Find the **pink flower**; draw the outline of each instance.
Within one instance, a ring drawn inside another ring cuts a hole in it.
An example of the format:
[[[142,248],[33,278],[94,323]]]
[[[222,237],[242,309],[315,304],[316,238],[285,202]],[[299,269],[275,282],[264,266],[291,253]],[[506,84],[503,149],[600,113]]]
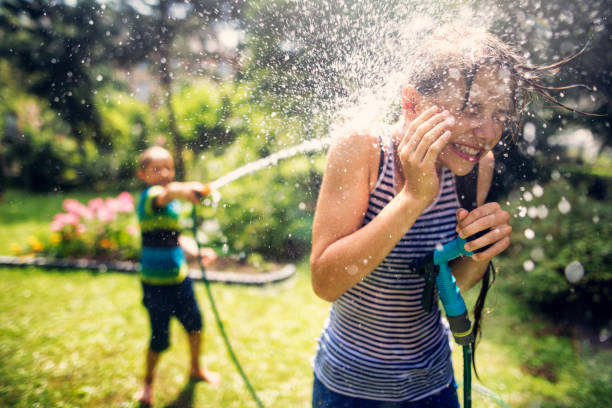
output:
[[[69,213],[56,213],[51,224],[51,231],[59,231],[63,229],[67,225],[74,225],[76,226],[79,222],[79,218],[77,215]]]
[[[127,233],[132,236],[136,236],[139,232],[139,228],[137,225],[131,224],[126,229]]]
[[[55,220],[53,220],[50,227],[52,231],[57,232],[62,230],[64,226],[64,224],[59,221]]]
[[[69,213],[82,217],[89,219],[93,218],[93,214],[91,210],[86,206],[78,201],[74,199],[64,199],[62,206]]]
[[[87,230],[87,229],[86,225],[82,224],[78,224],[76,228],[76,232],[79,234],[82,234],[86,232]]]
[[[88,206],[92,211],[95,211],[99,209],[100,208],[105,206],[104,201],[102,198],[98,197],[89,201]]]
[[[111,209],[107,207],[101,207],[96,210],[96,215],[99,220],[103,222],[108,222],[112,221],[116,219],[116,213]]]
[[[105,205],[108,210],[114,212],[112,213],[119,212],[121,205],[121,204],[117,199],[111,198],[110,197],[105,200]]]
[[[120,203],[118,211],[124,213],[130,213],[134,211],[134,201],[132,195],[129,193],[124,191],[117,196],[117,201]]]

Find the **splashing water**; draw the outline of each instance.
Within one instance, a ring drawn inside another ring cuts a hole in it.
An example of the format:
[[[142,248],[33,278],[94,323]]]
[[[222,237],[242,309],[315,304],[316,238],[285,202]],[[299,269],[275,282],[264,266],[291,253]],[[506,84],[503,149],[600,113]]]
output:
[[[584,268],[579,261],[573,261],[565,267],[565,274],[566,278],[570,283],[575,284],[579,282],[583,278],[584,274]]]
[[[287,148],[263,158],[249,163],[230,172],[209,184],[212,191],[215,191],[224,186],[242,177],[271,166],[276,165],[279,160],[289,158],[298,154],[302,154],[310,152],[322,150],[328,146],[331,140],[330,138],[322,138],[324,139],[310,140],[298,145]]]
[[[407,71],[420,69],[416,54],[417,46],[432,30],[442,24],[458,20],[467,25],[480,25],[494,21],[493,15],[499,14],[496,5],[445,0],[435,2],[419,0],[409,2],[403,1],[351,0],[333,1],[287,0],[281,8],[276,2],[262,5],[255,11],[253,33],[276,36],[279,40],[280,54],[267,55],[264,47],[260,50],[254,69],[276,70],[274,83],[270,85],[280,96],[299,99],[298,113],[312,119],[305,125],[312,127],[305,133],[314,133],[322,122],[332,136],[348,127],[363,128],[382,120],[395,119],[400,110],[398,105],[401,87],[405,82]]]

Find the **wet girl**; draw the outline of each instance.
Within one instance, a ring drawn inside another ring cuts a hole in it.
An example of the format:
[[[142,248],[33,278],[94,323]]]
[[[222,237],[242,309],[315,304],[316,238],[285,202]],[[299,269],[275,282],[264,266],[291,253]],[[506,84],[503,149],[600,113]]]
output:
[[[458,234],[464,238],[481,231],[489,232],[465,245],[469,252],[491,245],[481,253],[455,260],[452,267],[460,292],[465,293],[483,278],[490,260],[509,246],[511,229],[508,213],[495,202],[485,202],[493,178],[494,160],[492,150],[500,140],[504,128],[514,121],[523,99],[519,97],[525,89],[540,86],[535,70],[529,68],[496,37],[484,31],[453,27],[434,33],[416,60],[418,67],[411,72],[401,94],[401,116],[397,124],[343,135],[330,148],[314,220],[311,262],[312,286],[318,296],[333,303],[319,342],[314,364],[313,407],[459,407],[454,383],[448,332],[436,304],[432,313],[425,312],[420,304],[425,282],[415,269],[421,259]],[[477,207],[471,211],[461,208],[456,189],[456,177],[468,174],[477,165]]]

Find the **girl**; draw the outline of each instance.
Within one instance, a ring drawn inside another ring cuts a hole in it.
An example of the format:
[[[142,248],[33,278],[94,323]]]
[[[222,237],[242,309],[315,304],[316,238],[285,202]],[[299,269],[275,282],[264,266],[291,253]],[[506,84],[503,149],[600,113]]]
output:
[[[419,261],[458,234],[465,238],[482,231],[487,233],[465,245],[469,251],[487,248],[472,256],[456,259],[451,266],[460,291],[464,293],[482,279],[492,258],[506,249],[510,243],[509,214],[495,202],[485,202],[492,181],[494,165],[493,148],[500,140],[504,127],[516,124],[524,90],[534,90],[553,100],[536,75],[539,71],[557,68],[561,63],[539,69],[526,66],[506,45],[493,35],[479,30],[455,27],[438,30],[419,52],[418,61],[401,93],[401,114],[399,123],[341,136],[330,148],[314,220],[311,260],[312,286],[318,296],[333,303],[319,342],[314,364],[313,407],[459,407],[454,383],[448,333],[436,304],[432,313],[425,312],[420,304],[425,282],[416,270]],[[455,177],[469,174],[477,166],[477,207],[471,211],[461,208],[457,197]]]

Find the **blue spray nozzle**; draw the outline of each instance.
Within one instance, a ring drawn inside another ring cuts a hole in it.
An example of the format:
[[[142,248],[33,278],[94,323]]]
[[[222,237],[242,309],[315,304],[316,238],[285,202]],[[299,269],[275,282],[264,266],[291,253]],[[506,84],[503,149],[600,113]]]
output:
[[[434,264],[439,266],[439,271],[435,279],[438,290],[439,296],[449,321],[454,338],[458,343],[463,345],[472,343],[474,339],[465,303],[460,293],[448,262],[462,255],[471,256],[473,253],[464,249],[466,240],[458,236],[454,240],[435,250],[433,256]]]
[[[466,251],[464,247],[467,241],[459,236],[458,235],[455,239],[445,244],[440,248],[436,249],[433,256],[434,260],[434,264],[439,265],[445,264],[454,259],[460,256],[472,256],[474,252]]]

